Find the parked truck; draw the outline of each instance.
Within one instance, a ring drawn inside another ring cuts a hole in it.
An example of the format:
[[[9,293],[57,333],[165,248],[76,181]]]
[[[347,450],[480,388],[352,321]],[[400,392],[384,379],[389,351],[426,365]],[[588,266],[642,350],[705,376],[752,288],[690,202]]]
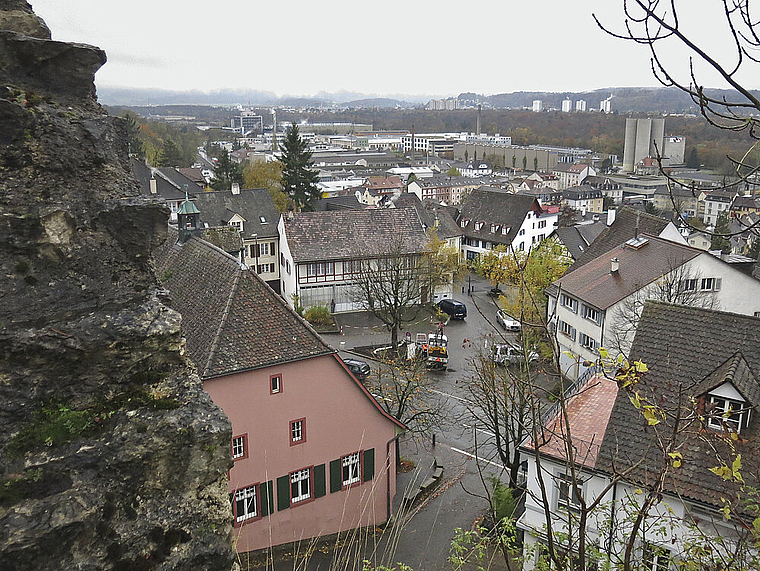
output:
[[[418,333],[416,337],[417,356],[423,359],[429,368],[433,368],[446,369],[448,361],[448,340],[445,334],[443,334],[441,330],[427,334]]]

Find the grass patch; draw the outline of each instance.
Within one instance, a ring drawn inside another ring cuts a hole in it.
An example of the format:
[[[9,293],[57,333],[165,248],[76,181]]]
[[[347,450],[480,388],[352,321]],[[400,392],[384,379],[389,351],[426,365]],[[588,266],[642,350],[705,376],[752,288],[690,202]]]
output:
[[[29,450],[46,446],[59,446],[77,439],[92,437],[102,431],[110,418],[120,410],[135,410],[141,408],[148,408],[156,410],[171,410],[181,406],[177,400],[158,394],[151,393],[141,387],[133,387],[113,398],[100,402],[89,408],[81,410],[72,409],[65,403],[54,401],[44,404],[32,414],[32,418],[10,441],[7,449],[9,454],[18,456]]]

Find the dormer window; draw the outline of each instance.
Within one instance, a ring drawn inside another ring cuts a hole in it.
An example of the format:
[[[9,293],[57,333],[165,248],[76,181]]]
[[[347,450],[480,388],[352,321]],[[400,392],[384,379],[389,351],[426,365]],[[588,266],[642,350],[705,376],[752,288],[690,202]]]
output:
[[[508,226],[504,225],[506,226],[502,226],[501,233],[502,231],[502,235],[507,235],[512,227]]]
[[[491,224],[490,227],[490,232],[492,233],[496,233],[498,228],[498,225],[496,224]]]
[[[475,223],[475,230],[478,231],[481,229],[484,223],[481,221]]]
[[[730,431],[739,434],[742,427],[746,427],[749,419],[749,410],[744,402],[713,395],[708,395],[708,402],[710,403],[708,421],[708,426],[713,429],[720,430],[726,429]]]
[[[469,219],[462,218],[460,225],[463,229],[464,228],[468,225],[469,221]]]

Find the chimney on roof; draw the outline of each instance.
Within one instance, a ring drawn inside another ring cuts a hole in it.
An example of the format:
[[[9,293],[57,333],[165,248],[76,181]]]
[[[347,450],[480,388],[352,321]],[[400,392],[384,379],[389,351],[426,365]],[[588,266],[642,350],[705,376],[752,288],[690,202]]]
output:
[[[240,188],[239,183],[232,183],[231,187],[231,191],[233,195],[239,195],[240,193]]]
[[[636,216],[635,231],[635,235],[634,238],[638,238],[639,224],[640,217],[640,213],[637,209]]]
[[[614,208],[609,208],[607,214],[607,220],[606,224],[607,226],[611,226],[614,222],[616,218],[616,209]]]
[[[157,192],[157,182],[155,178],[151,177],[149,181],[150,189],[150,193],[152,194],[156,194]]]
[[[619,270],[619,261],[617,257],[615,257],[611,259],[611,270],[610,270],[612,274],[617,274]]]

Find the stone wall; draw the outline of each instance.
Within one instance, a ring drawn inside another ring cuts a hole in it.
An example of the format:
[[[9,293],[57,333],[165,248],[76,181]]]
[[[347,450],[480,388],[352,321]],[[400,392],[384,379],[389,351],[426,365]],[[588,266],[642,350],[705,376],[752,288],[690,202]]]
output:
[[[141,194],[128,169],[125,125],[102,110],[95,98],[94,74],[107,58],[95,47],[51,41],[48,29],[23,0],[0,0],[0,427],[0,569],[231,569],[233,562],[231,515],[224,476],[230,465],[230,423],[209,398],[191,364],[183,357],[179,315],[166,307],[149,261],[151,249],[165,238],[168,208]]]

